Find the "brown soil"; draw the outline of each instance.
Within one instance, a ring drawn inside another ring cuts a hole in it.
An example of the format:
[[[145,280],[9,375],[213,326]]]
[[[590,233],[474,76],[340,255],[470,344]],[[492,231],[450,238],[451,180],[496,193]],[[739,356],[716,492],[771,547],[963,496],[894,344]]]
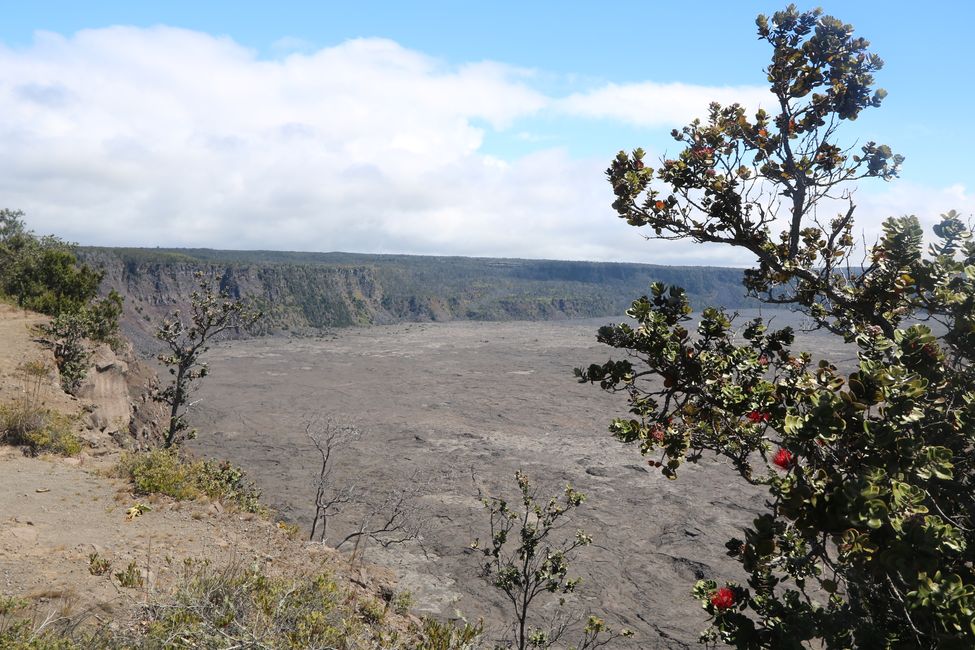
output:
[[[128,622],[147,598],[165,594],[182,569],[182,559],[210,560],[217,568],[232,562],[262,563],[271,573],[315,570],[326,563],[336,569],[335,556],[331,550],[290,539],[274,520],[226,510],[221,504],[204,500],[178,503],[166,498],[136,497],[127,482],[106,476],[118,461],[120,450],[106,430],[91,425],[89,415],[100,413],[99,404],[62,393],[53,374],[41,387],[39,399],[44,406],[77,416],[77,433],[86,440],[86,449],[76,458],[27,457],[17,448],[0,446],[0,595],[30,598],[40,606],[42,617],[50,610],[86,617],[90,621]],[[22,398],[23,384],[18,367],[24,360],[42,360],[53,364],[50,352],[34,341],[30,328],[44,319],[0,304],[0,405]],[[391,584],[390,572],[369,567],[339,570],[354,573],[355,580],[365,585]],[[126,568],[132,561],[146,580],[144,588],[121,588],[111,575]],[[89,573],[89,555],[94,553],[112,562],[110,571],[98,577]],[[127,510],[139,502],[152,509],[133,519],[127,518]],[[110,394],[102,405],[118,402],[118,395]]]

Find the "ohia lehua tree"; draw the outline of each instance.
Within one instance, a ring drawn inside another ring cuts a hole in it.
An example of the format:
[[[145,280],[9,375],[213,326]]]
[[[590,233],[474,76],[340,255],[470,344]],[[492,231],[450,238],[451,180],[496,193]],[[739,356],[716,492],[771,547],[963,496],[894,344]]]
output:
[[[836,140],[843,125],[884,100],[872,76],[884,64],[852,27],[817,10],[802,13],[792,6],[769,17],[757,17],[758,36],[773,48],[767,71],[771,109],[748,113],[742,105],[711,105],[708,116],[672,133],[681,152],[652,169],[641,150],[619,154],[607,171],[619,217],[657,237],[736,247],[753,254],[757,264],[744,272],[748,295],[804,313],[815,326],[839,336],[856,354],[855,368],[843,372],[832,362],[795,349],[791,328],[774,330],[761,318],[742,324],[721,309],[705,308],[693,326],[685,292],[657,284],[627,312],[633,322],[600,328],[598,340],[626,353],[626,359],[577,370],[579,379],[628,395],[629,413],[609,426],[614,437],[637,446],[669,479],[706,454],[724,458],[745,482],[768,490],[767,508],[726,549],[741,564],[743,583],[728,575],[698,582],[693,591],[712,618],[701,639],[746,648],[975,647],[975,372],[975,241],[972,226],[953,211],[943,216],[926,248],[919,220],[912,216],[888,218],[874,246],[856,249],[851,181],[894,178],[903,159],[875,142],[846,147]]]

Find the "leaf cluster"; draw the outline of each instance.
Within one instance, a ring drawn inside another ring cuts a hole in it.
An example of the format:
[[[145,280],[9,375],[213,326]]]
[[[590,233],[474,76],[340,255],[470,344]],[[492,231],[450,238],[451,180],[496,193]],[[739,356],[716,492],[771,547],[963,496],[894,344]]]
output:
[[[749,294],[765,302],[850,311],[861,310],[860,317],[870,317],[843,289],[850,270],[844,266],[855,243],[852,233],[854,207],[826,223],[816,220],[816,208],[829,200],[850,199],[842,185],[851,181],[872,178],[889,180],[897,176],[903,158],[885,145],[869,142],[856,149],[839,146],[835,135],[843,122],[855,120],[864,109],[880,106],[885,92],[872,89],[873,72],[882,68],[882,60],[867,51],[868,41],[854,36],[852,27],[817,11],[800,13],[791,5],[787,10],[758,19],[759,37],[773,45],[773,59],[766,70],[776,111],[759,110],[750,118],[743,106],[711,104],[708,117],[672,133],[682,149],[676,157],[664,159],[657,170],[645,164],[645,151],[620,152],[606,172],[616,198],[612,207],[630,225],[651,227],[656,237],[735,246],[753,253],[760,264],[745,275]],[[773,231],[784,224],[777,237]]]

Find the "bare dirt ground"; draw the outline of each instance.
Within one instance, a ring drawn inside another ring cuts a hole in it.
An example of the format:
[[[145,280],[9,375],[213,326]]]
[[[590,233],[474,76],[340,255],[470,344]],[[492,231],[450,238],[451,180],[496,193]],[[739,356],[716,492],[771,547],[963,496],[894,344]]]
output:
[[[36,605],[39,621],[50,615],[73,617],[91,623],[101,620],[124,625],[138,615],[141,605],[156,595],[165,595],[183,571],[183,559],[210,560],[215,568],[237,562],[247,566],[257,561],[271,573],[315,571],[327,564],[335,571],[335,554],[328,549],[308,547],[299,540],[291,540],[273,521],[245,513],[235,513],[207,500],[177,503],[169,499],[133,496],[130,484],[107,475],[118,461],[120,449],[106,431],[86,424],[89,413],[101,413],[96,403],[64,394],[52,373],[32,392],[38,405],[75,417],[76,430],[86,446],[79,456],[70,458],[48,457],[28,458],[17,448],[0,446],[0,596],[24,597]],[[46,319],[0,303],[0,404],[11,405],[23,399],[25,384],[19,367],[26,361],[41,361],[53,366],[51,351],[36,343],[31,327]],[[355,567],[354,578],[364,585],[392,584],[390,571],[368,567]],[[144,582],[141,588],[122,588],[112,577],[117,571],[125,571],[131,561]],[[89,572],[89,556],[93,553],[112,563],[109,572],[96,576]],[[137,518],[128,519],[126,510],[139,502],[152,508]],[[113,404],[118,396],[108,396],[107,405]]]
[[[736,564],[724,555],[724,543],[749,523],[763,503],[761,494],[745,491],[728,470],[709,460],[687,468],[676,482],[648,468],[636,449],[623,447],[605,432],[610,418],[625,411],[624,399],[575,382],[571,368],[605,360],[612,351],[593,340],[600,321],[416,324],[342,330],[322,339],[269,338],[223,344],[209,352],[212,374],[205,380],[192,421],[203,432],[195,445],[210,454],[228,457],[248,469],[273,507],[307,528],[310,523],[318,459],[303,430],[312,415],[326,413],[355,420],[366,433],[354,447],[341,453],[338,481],[381,487],[401,485],[415,469],[437,481],[423,501],[430,520],[425,530],[425,551],[413,545],[368,549],[368,560],[394,567],[417,596],[419,609],[448,616],[458,611],[472,619],[483,617],[496,631],[505,614],[498,594],[478,575],[480,556],[466,549],[474,538],[487,538],[487,520],[469,473],[472,467],[486,493],[513,495],[515,469],[523,469],[551,495],[568,483],[589,495],[575,522],[596,539],[576,566],[584,581],[581,590],[583,605],[637,631],[632,648],[677,648],[694,646],[706,619],[703,611],[688,593],[697,578],[740,579]],[[349,529],[348,519],[334,529],[339,533]]]
[[[256,561],[269,564],[288,562],[296,550],[272,522],[253,516],[229,513],[208,502],[176,504],[166,499],[147,500],[130,495],[125,484],[102,476],[98,470],[111,462],[85,456],[75,459],[27,458],[14,448],[0,449],[0,593],[34,600],[47,611],[73,616],[88,614],[91,621],[111,618],[122,623],[154,594],[172,586],[182,570],[184,557],[212,561],[216,567],[224,565],[232,557],[246,564]],[[145,581],[143,588],[120,588],[111,575],[125,570],[131,561]],[[113,563],[108,573],[96,577],[89,572],[89,555],[94,553]],[[137,502],[153,509],[130,521],[125,511]]]

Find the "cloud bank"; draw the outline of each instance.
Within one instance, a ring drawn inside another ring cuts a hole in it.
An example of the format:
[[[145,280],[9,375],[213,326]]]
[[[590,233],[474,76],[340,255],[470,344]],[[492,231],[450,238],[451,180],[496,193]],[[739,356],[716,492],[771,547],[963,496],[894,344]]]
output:
[[[28,49],[0,49],[0,206],[26,210],[31,228],[88,244],[415,253],[722,264],[750,262],[725,251],[675,244],[649,243],[611,214],[611,193],[601,174],[607,161],[577,158],[540,140],[532,153],[504,160],[484,153],[485,136],[494,131],[522,135],[519,120],[555,115],[614,120],[644,126],[677,126],[705,110],[708,100],[760,102],[763,90],[752,88],[710,88],[677,84],[611,85],[562,98],[550,97],[532,87],[534,72],[491,62],[451,65],[383,39],[359,39],[315,51],[281,42],[282,58],[267,60],[232,40],[183,29],[114,27],[80,32],[70,37],[40,32]],[[954,193],[972,205],[963,188]]]
[[[594,118],[602,118],[619,120],[635,126],[651,127],[683,125],[695,117],[705,117],[710,103],[715,102],[725,105],[740,103],[752,112],[761,107],[769,110],[774,97],[766,87],[741,86],[737,87],[710,87],[676,83],[663,84],[650,82],[619,85],[612,83],[585,93],[575,93],[558,102],[560,106],[566,113]]]

